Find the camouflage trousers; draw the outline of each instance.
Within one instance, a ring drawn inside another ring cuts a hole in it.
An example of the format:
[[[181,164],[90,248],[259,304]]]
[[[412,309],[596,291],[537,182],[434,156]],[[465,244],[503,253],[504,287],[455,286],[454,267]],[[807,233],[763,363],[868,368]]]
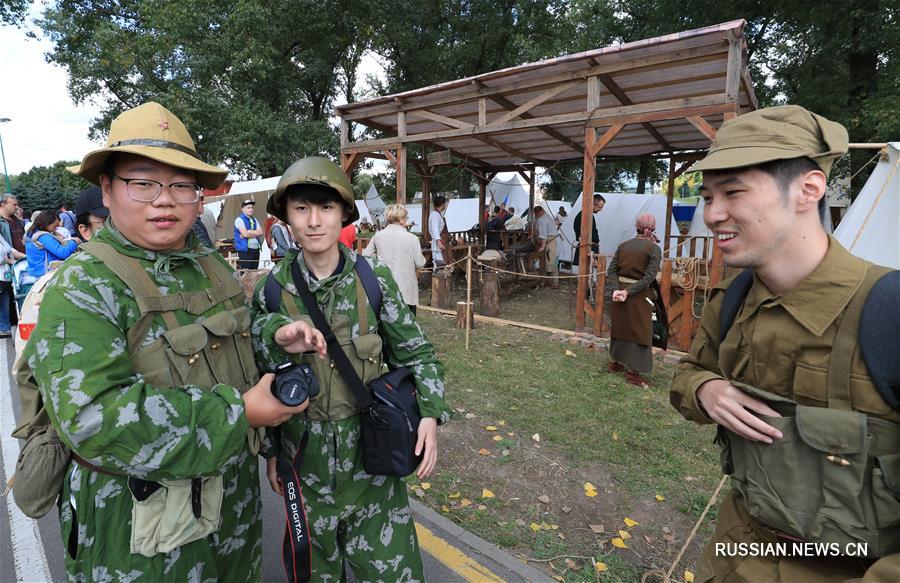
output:
[[[726,556],[716,553],[715,543],[738,544],[765,544],[778,542],[777,537],[751,518],[747,512],[742,498],[733,491],[724,498],[719,510],[715,531],[697,564],[697,583],[724,582],[748,582],[792,583],[799,582],[832,583],[858,581],[866,583],[886,583],[900,580],[894,562],[883,559],[878,568],[867,571],[873,560],[846,557],[811,557],[797,558],[770,556]]]
[[[237,459],[223,474],[224,492],[221,523],[218,531],[205,538],[183,545],[167,553],[161,553],[149,558],[130,551],[132,512],[132,497],[125,478],[92,471],[72,462],[67,472],[61,496],[60,518],[62,538],[68,581],[81,583],[88,582],[136,581],[235,582],[259,581],[261,574],[261,513],[258,458],[245,447]]]
[[[303,494],[311,536],[312,554],[312,581],[332,583],[345,580],[344,559],[349,563],[357,580],[361,582],[411,583],[425,580],[415,528],[404,482],[398,477],[372,476],[363,470],[359,416],[337,421],[307,421],[310,434],[301,471]]]

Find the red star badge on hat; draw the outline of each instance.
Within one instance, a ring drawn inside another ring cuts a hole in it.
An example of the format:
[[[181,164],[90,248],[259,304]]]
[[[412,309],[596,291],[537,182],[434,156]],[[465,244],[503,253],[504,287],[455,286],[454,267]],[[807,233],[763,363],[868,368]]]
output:
[[[160,121],[158,125],[164,130],[168,130],[169,128],[168,122],[166,121]]]

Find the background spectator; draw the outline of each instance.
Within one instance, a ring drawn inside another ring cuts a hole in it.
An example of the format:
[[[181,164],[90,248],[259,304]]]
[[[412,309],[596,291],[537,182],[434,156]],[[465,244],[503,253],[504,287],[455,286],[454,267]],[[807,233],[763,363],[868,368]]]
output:
[[[61,223],[57,211],[46,210],[39,212],[34,221],[30,224],[26,239],[26,253],[28,261],[28,275],[32,278],[32,282],[46,273],[51,262],[64,260],[77,250],[77,244],[74,240],[65,238],[56,232]]]
[[[388,223],[387,227],[374,235],[364,250],[363,255],[376,257],[388,266],[400,290],[402,297],[415,315],[419,299],[418,282],[415,268],[425,266],[425,258],[422,252],[420,239],[406,230],[408,219],[408,210],[403,205],[391,205],[386,208],[385,217]]]

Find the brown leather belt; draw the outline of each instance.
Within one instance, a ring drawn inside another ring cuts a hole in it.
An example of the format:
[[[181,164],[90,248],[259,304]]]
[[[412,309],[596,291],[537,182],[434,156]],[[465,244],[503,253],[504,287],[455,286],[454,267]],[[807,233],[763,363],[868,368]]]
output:
[[[89,470],[106,475],[120,477],[127,477],[127,475],[108,471],[87,461],[73,451],[71,454],[71,459],[81,466]]]

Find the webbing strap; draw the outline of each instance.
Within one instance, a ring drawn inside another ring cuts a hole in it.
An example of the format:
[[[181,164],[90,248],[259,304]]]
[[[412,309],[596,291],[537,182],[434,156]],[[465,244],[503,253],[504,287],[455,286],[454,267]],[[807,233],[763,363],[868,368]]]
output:
[[[369,334],[368,327],[368,303],[366,299],[366,293],[360,278],[355,276],[357,302],[357,306],[359,325],[359,332],[360,336]]]
[[[159,289],[146,272],[137,259],[121,254],[108,244],[97,241],[90,241],[82,244],[81,248],[101,261],[132,290],[140,308],[142,299],[157,298],[162,297]],[[141,308],[142,314],[138,321],[129,331],[128,336],[129,346],[135,345],[134,341],[139,341],[143,339],[150,326],[151,315]],[[161,315],[168,329],[174,329],[180,326],[172,311],[162,311]]]
[[[198,262],[213,284],[212,294],[217,301],[227,302],[227,306],[231,309],[239,307],[243,302],[243,298],[240,302],[234,299],[243,295],[243,286],[235,278],[232,273],[223,263],[212,257],[211,253],[197,258]],[[222,299],[218,298],[222,295]]]
[[[829,408],[852,410],[852,403],[850,393],[850,379],[853,357],[856,351],[858,343],[858,333],[862,312],[868,293],[860,293],[856,292],[845,310],[837,330],[834,342],[832,346],[827,378],[827,402]],[[863,279],[859,289],[869,291],[877,280],[890,270],[876,266],[870,266]]]
[[[285,307],[291,319],[295,321],[300,319],[302,316],[291,294],[286,289],[282,289],[282,303]]]

